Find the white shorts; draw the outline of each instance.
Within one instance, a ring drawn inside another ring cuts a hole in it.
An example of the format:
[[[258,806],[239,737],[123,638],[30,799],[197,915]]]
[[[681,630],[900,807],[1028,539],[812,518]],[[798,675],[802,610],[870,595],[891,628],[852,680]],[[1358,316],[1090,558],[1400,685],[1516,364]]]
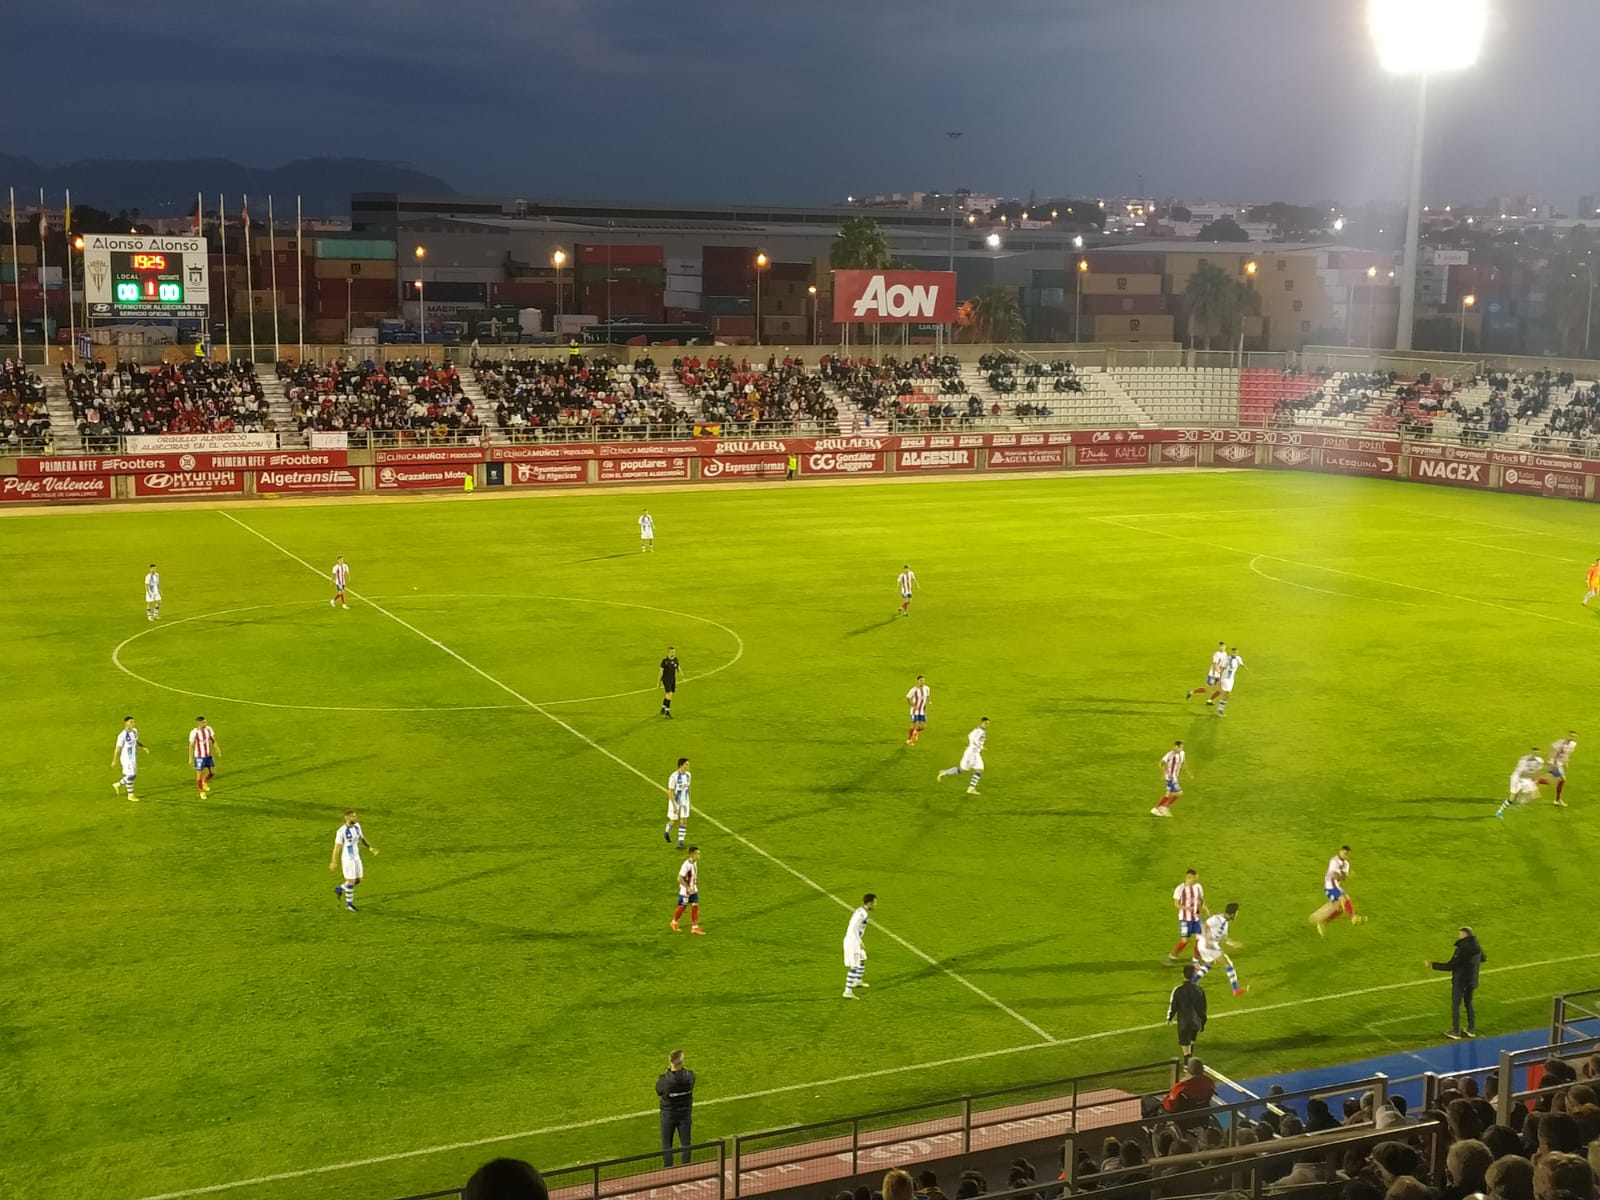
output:
[[[684,797],[681,802],[675,797],[670,797],[667,806],[667,821],[685,821],[689,819],[691,807],[689,797]]]
[[[137,776],[137,762],[131,762],[125,759],[121,764],[121,769],[125,778],[131,779]]]
[[[1519,776],[1513,776],[1510,781],[1511,796],[1515,798],[1526,797],[1536,797],[1538,793],[1538,785],[1531,779]]]
[[[865,949],[859,945],[853,945],[846,944],[844,951],[844,965],[851,970],[864,967],[867,960]]]
[[[159,591],[152,592],[147,591],[145,599],[147,603],[156,603],[161,601],[161,596]]]
[[[343,855],[341,865],[346,880],[360,880],[363,876],[363,865],[359,856]]]
[[[1224,676],[1219,683],[1219,687],[1223,693],[1231,693],[1234,685],[1234,680],[1232,677]]]
[[[981,754],[974,751],[969,750],[962,755],[959,768],[962,771],[980,772],[984,770],[984,762]]]
[[[1211,947],[1203,940],[1199,940],[1196,944],[1198,953],[1203,962],[1211,964],[1227,956],[1222,946]]]

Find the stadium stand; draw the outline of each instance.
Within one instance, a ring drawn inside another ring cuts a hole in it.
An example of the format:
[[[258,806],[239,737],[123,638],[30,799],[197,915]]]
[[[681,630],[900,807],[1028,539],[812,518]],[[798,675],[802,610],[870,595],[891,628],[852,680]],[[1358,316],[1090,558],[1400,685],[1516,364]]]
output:
[[[0,374],[0,453],[48,453],[52,447],[51,420],[45,387],[40,377],[30,372],[22,361],[6,358]]]
[[[686,436],[691,430],[693,414],[673,402],[654,362],[645,356],[629,368],[606,356],[570,356],[566,359],[480,360],[475,370],[475,379],[506,438],[515,441],[587,436],[592,432],[604,437]]]
[[[1240,371],[1232,368],[1118,367],[1110,372],[1135,405],[1158,424],[1215,426],[1233,424],[1240,415]]]
[[[1321,376],[1286,372],[1263,368],[1245,368],[1239,374],[1239,423],[1245,426],[1264,426],[1270,424],[1285,401],[1292,405],[1316,391],[1324,383]]]
[[[420,435],[440,439],[480,437],[483,426],[473,403],[463,392],[455,367],[419,359],[386,363],[345,361],[325,365],[278,363],[277,377],[284,386],[293,421],[299,431],[380,431],[393,434],[397,440]]]
[[[759,428],[780,428],[799,433],[837,434],[840,415],[835,398],[829,394],[823,374],[810,370],[802,359],[788,355],[781,360],[771,355],[764,364],[720,355],[703,360],[693,355],[672,360],[672,374],[697,405],[700,421],[728,425],[737,430],[754,431]]]
[[[85,449],[116,449],[126,434],[272,432],[265,396],[251,364],[194,360],[148,367],[120,360],[113,367],[99,360],[62,365],[61,379]]]

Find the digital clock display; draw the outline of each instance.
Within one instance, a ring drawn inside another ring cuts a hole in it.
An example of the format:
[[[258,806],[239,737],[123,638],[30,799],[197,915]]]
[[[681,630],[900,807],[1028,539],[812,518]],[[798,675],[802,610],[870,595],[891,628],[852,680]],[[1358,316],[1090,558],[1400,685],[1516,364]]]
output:
[[[177,305],[185,303],[185,288],[182,255],[145,252],[115,252],[111,252],[112,296],[115,305]]]

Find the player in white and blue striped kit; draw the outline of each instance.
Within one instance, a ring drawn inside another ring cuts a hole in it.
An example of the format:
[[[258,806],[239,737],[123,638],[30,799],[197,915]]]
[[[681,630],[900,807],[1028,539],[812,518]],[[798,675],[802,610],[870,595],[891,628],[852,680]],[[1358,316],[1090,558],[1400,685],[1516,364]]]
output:
[[[123,777],[112,785],[114,791],[126,790],[129,801],[138,801],[134,791],[138,765],[137,755],[139,750],[145,749],[134,723],[134,716],[125,716],[124,725],[115,742],[113,765],[120,767]]]
[[[864,933],[876,901],[876,895],[868,892],[863,898],[861,905],[853,911],[843,941],[844,962],[847,968],[847,974],[843,998],[856,998],[854,988],[870,986],[863,979],[867,956],[864,947]]]
[[[669,777],[667,788],[668,793],[667,820],[664,832],[664,838],[670,846],[672,842],[671,832],[674,822],[678,825],[677,847],[681,849],[685,846],[687,823],[691,811],[690,796],[691,776],[689,759],[681,756],[677,761],[677,768]]]

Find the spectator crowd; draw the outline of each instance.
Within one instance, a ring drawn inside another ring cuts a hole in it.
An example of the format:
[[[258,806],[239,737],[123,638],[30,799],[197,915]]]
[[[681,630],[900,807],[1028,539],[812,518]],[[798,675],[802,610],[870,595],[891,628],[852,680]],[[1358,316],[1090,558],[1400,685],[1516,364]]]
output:
[[[476,378],[487,401],[493,405],[499,424],[512,440],[553,437],[579,440],[592,435],[604,438],[660,436],[672,431],[687,433],[693,417],[670,401],[654,360],[642,356],[629,371],[611,357],[573,354],[564,359],[482,360],[476,366]]]
[[[122,436],[132,434],[210,434],[240,432],[274,432],[268,416],[268,404],[251,363],[194,359],[149,366],[123,360],[109,366],[101,360],[61,364],[62,382],[85,449],[114,448]]]
[[[39,376],[30,372],[22,361],[7,357],[0,373],[0,453],[48,453],[50,448],[50,421],[43,382]]]
[[[463,394],[455,366],[423,359],[384,362],[340,360],[329,364],[279,362],[277,369],[296,425],[302,431],[340,431],[367,434],[378,440],[417,438],[448,439],[481,437],[482,423],[470,399]]]

